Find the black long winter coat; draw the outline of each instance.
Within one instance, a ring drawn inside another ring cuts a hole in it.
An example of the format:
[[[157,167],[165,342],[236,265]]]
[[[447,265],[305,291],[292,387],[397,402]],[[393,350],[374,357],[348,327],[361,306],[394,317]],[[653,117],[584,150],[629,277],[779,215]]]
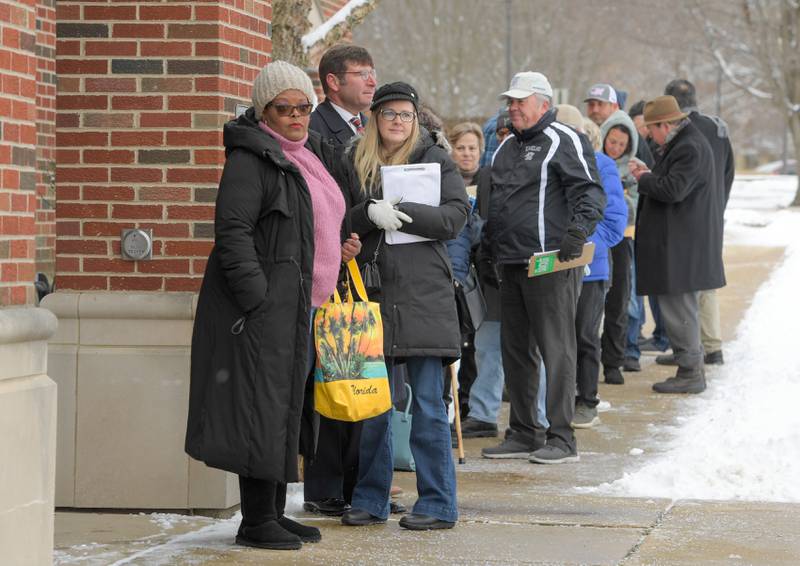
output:
[[[311,200],[308,188],[296,167],[286,159],[277,141],[259,128],[252,107],[246,114],[224,126],[224,140],[227,156],[216,203],[215,245],[210,255],[199,298],[192,339],[190,400],[185,452],[208,465],[250,477],[285,482],[298,481],[297,461],[308,357],[309,319],[314,247],[314,231]],[[310,132],[307,146],[340,179],[333,147],[323,143],[317,134]]]
[[[635,244],[637,268],[637,293],[644,295],[674,294],[718,288],[726,285],[722,260],[722,240],[717,233],[722,212],[717,202],[715,170],[711,148],[702,133],[690,122],[669,142],[651,172],[639,179],[639,197]]]
[[[441,193],[440,206],[436,207],[408,202],[400,203],[397,207],[413,219],[412,223],[403,225],[402,231],[434,239],[426,242],[387,246],[381,232],[369,219],[367,214],[368,196],[360,191],[358,183],[352,183],[351,200],[354,204],[348,213],[352,228],[361,238],[363,248],[356,261],[360,263],[371,260],[378,244],[378,262],[382,283],[382,291],[369,299],[380,302],[384,333],[384,355],[394,357],[431,356],[449,359],[458,358],[460,351],[460,333],[454,294],[453,272],[444,242],[456,237],[466,221],[469,205],[463,181],[449,155],[423,130],[420,142],[410,158],[410,163],[441,163]],[[371,198],[383,198],[380,191]]]

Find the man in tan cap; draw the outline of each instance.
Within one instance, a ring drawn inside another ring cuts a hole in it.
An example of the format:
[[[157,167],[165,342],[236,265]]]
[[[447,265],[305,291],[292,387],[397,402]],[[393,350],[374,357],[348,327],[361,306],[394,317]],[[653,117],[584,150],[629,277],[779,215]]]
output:
[[[657,296],[665,326],[678,366],[677,375],[652,386],[655,391],[661,393],[699,393],[706,389],[699,320],[699,291],[718,288],[725,285],[721,240],[712,236],[719,208],[716,204],[716,182],[713,153],[707,140],[680,108],[673,96],[661,96],[645,104],[644,119],[653,140],[658,144],[657,159],[652,171],[640,162],[631,162],[630,171],[638,181],[639,199],[636,226],[635,252],[637,265],[637,287],[640,294]]]

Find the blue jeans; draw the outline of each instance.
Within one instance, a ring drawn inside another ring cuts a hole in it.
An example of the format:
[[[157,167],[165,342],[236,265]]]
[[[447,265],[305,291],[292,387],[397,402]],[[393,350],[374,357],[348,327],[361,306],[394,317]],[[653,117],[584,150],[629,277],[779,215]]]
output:
[[[496,424],[501,406],[504,380],[501,349],[500,322],[484,320],[475,335],[475,356],[477,368],[477,376],[471,387],[469,395],[469,417],[484,422]]]
[[[409,382],[413,393],[410,447],[415,460],[418,498],[412,512],[431,516],[440,520],[453,522],[457,520],[456,483],[447,410],[442,397],[444,384],[442,359],[437,357],[408,357],[406,361]],[[364,510],[377,518],[388,519],[390,491],[393,473],[393,454],[391,438],[391,410],[383,414],[364,421],[360,440],[358,480],[353,493],[352,508]]]
[[[538,424],[545,429],[549,428],[549,422],[546,413],[546,397],[547,393],[546,376],[546,369],[543,361],[540,357],[539,374],[539,386],[537,394],[536,417]]]
[[[631,289],[628,310],[629,319],[626,333],[625,358],[633,358],[639,360],[641,353],[638,342],[642,327],[645,323],[646,312],[644,306],[643,297],[638,295],[636,291],[636,273],[635,254],[633,254],[631,265]],[[633,247],[633,242],[631,239],[631,244]]]
[[[498,418],[501,405],[504,380],[504,374],[502,364],[501,339],[501,326],[500,321],[484,321],[476,333],[475,338],[475,352],[477,368],[477,377],[470,390],[469,399],[470,417],[483,422],[496,423]],[[542,361],[539,367],[539,389],[537,395],[536,417],[539,424],[545,429],[550,426],[546,416],[546,374],[544,363]]]

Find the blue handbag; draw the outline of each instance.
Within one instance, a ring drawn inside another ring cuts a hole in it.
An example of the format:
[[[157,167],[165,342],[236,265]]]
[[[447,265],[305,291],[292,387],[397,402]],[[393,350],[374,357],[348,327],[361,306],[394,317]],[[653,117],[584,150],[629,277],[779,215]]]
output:
[[[410,385],[406,383],[407,399],[405,410],[400,412],[392,408],[392,441],[394,456],[394,460],[393,464],[394,470],[405,471],[415,471],[415,462],[410,447],[410,438],[412,419],[410,412],[413,394]]]

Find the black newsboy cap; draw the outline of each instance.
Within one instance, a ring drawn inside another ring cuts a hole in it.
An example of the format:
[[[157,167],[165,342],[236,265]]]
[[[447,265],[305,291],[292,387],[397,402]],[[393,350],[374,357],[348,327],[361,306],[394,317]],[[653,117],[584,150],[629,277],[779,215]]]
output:
[[[375,94],[369,110],[374,111],[377,107],[386,102],[397,100],[403,100],[411,102],[416,110],[418,107],[418,101],[419,97],[415,89],[410,85],[404,82],[394,82],[383,85],[379,87]]]

